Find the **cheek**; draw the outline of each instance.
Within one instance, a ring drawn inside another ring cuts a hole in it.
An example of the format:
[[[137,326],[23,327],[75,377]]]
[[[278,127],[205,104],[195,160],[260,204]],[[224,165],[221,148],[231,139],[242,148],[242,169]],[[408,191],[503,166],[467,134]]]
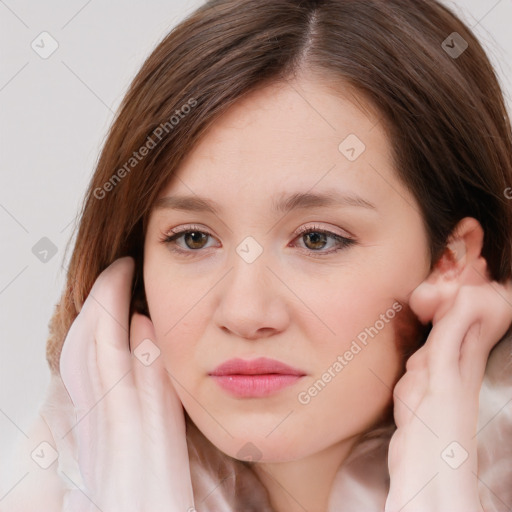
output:
[[[301,405],[296,406],[297,421],[306,428],[312,426],[320,434],[314,443],[320,443],[316,448],[321,449],[324,443],[333,443],[368,431],[392,419],[392,390],[401,373],[401,357],[394,343],[394,328],[391,322],[378,334],[373,337],[369,335],[366,344],[356,339],[351,342],[344,341],[330,347],[330,353],[325,355],[324,359],[311,379],[301,387],[299,399]],[[291,429],[285,433],[293,438],[295,432]]]
[[[348,279],[338,282],[327,300],[310,293],[308,299],[315,301],[323,321],[331,328],[334,334],[320,336],[310,328],[308,338],[314,343],[312,360],[316,360],[316,373],[303,389],[302,403],[307,402],[318,417],[323,416],[326,422],[336,422],[336,418],[343,417],[343,432],[347,434],[371,428],[382,421],[392,420],[392,389],[404,371],[407,350],[413,350],[418,344],[422,326],[405,301],[399,301],[394,298],[404,283],[382,284],[375,279],[364,279],[359,277],[352,281]]]
[[[189,354],[194,350],[194,340],[198,339],[203,328],[201,320],[206,321],[208,314],[204,309],[206,302],[200,301],[205,289],[201,284],[200,279],[193,281],[170,269],[165,270],[165,265],[149,265],[150,262],[145,262],[144,275],[145,291],[148,307],[155,330],[158,345],[166,361],[167,368],[174,370],[181,367],[184,361],[193,364]],[[161,270],[155,272],[156,267]]]
[[[341,361],[339,376],[332,380],[334,384],[322,398],[321,408],[327,415],[331,415],[330,409],[350,411],[349,415],[345,416],[345,426],[348,430],[361,431],[372,428],[392,420],[393,409],[392,390],[405,371],[405,363],[409,355],[415,351],[425,337],[426,328],[418,320],[407,304],[393,301],[393,305],[384,310],[384,314],[361,329],[351,339],[344,339],[335,347],[331,347],[330,361]]]
[[[331,345],[333,349],[339,350],[352,340],[358,336],[364,341],[366,330],[376,325],[378,332],[386,327],[386,331],[390,331],[388,324],[398,315],[402,306],[395,299],[397,288],[386,283],[379,282],[379,275],[364,274],[354,268],[330,274],[328,279],[322,280],[315,278],[297,280],[295,287],[298,296],[306,298],[305,302],[317,319],[308,314],[302,326],[307,333],[311,340],[321,340],[320,345]]]
[[[309,286],[298,291],[308,298],[308,302],[331,332],[324,338],[337,342],[339,348],[354,339],[369,340],[372,333],[395,342],[396,348],[402,357],[418,347],[425,335],[426,329],[409,307],[410,294],[422,279],[428,266],[427,260],[421,265],[414,264],[408,260],[419,261],[419,255],[415,252],[402,258],[396,257],[394,261],[391,254],[382,254],[378,261],[361,261],[359,266],[345,269],[339,272],[330,274],[327,286],[317,280],[310,280]]]

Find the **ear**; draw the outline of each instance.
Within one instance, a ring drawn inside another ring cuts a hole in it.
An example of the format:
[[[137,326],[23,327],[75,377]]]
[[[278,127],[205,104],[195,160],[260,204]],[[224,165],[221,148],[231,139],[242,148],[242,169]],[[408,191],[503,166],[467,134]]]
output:
[[[471,217],[465,217],[455,227],[448,239],[445,250],[426,279],[411,293],[409,305],[422,323],[436,321],[450,308],[460,287],[464,284],[474,284],[481,283],[483,279],[487,278],[487,265],[485,260],[481,255],[484,237],[484,232],[479,222]]]

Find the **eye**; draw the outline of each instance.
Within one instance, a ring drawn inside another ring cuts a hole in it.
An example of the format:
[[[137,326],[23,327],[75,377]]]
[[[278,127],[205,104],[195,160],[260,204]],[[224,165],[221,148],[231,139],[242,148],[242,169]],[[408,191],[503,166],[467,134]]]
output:
[[[355,244],[357,242],[350,238],[345,237],[333,232],[324,229],[317,226],[309,226],[298,229],[298,239],[303,240],[305,248],[311,253],[319,253],[314,256],[323,256],[337,252],[350,246]],[[323,250],[328,246],[330,250]]]
[[[317,226],[307,226],[301,228],[295,233],[296,237],[294,240],[300,239],[305,243],[303,248],[310,256],[321,257],[337,252],[350,246],[356,244],[355,240],[340,235]],[[199,226],[185,226],[178,229],[171,230],[171,234],[167,234],[161,239],[161,243],[169,246],[170,250],[185,256],[191,256],[199,252],[212,246],[207,245],[208,241],[214,236]],[[328,250],[324,250],[327,246]]]
[[[165,235],[161,242],[169,246],[172,251],[186,255],[191,255],[191,254],[207,247],[208,238],[213,236],[211,234],[196,226],[186,226],[177,230],[171,230],[171,234]]]

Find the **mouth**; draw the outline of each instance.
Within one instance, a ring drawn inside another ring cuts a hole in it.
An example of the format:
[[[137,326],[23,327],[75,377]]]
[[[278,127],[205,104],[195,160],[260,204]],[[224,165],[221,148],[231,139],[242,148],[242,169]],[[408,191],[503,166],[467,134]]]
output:
[[[276,360],[265,358],[252,359],[254,360],[233,359],[226,361],[209,374],[222,389],[235,396],[241,398],[258,398],[268,396],[277,392],[298,382],[306,373],[303,371],[280,362]]]

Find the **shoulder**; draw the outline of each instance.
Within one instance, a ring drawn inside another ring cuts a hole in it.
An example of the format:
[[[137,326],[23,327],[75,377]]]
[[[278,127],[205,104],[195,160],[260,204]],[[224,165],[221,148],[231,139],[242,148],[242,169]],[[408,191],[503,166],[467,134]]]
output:
[[[75,458],[75,441],[71,432],[67,433],[72,428],[74,421],[74,412],[72,404],[59,376],[52,375],[44,400],[34,418],[27,434],[14,448],[7,467],[3,469],[12,483],[6,491],[7,493],[0,503],[0,510],[12,512],[28,512],[44,510],[61,511],[65,495],[68,489],[75,488],[71,481],[76,478],[78,467]]]

